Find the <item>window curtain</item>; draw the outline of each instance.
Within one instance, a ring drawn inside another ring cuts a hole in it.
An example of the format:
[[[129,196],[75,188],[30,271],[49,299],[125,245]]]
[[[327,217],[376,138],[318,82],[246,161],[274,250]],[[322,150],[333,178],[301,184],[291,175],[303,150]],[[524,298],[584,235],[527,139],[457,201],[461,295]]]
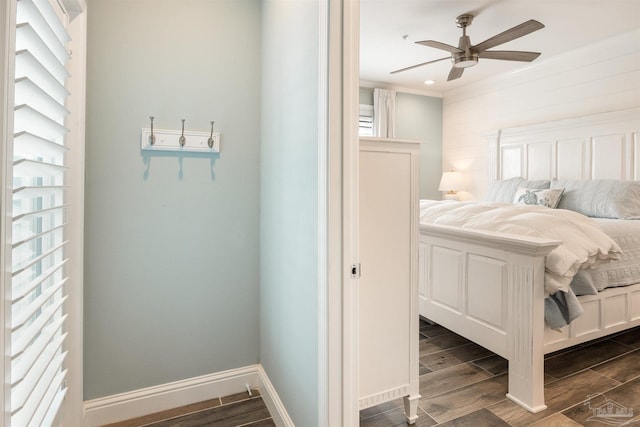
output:
[[[374,109],[374,114],[373,125],[374,135],[380,137],[395,137],[395,104],[396,90],[390,90],[375,88],[373,93]]]

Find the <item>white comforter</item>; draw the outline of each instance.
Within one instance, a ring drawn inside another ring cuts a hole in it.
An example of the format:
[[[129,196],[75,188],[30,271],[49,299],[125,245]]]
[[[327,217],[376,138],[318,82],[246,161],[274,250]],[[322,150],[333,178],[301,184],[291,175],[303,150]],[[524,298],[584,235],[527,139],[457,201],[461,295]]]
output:
[[[424,223],[456,226],[476,229],[547,238],[564,242],[546,256],[545,293],[549,295],[559,291],[567,291],[572,279],[579,269],[592,267],[612,259],[618,259],[622,252],[619,246],[601,230],[596,221],[590,218],[572,211],[560,209],[553,209],[536,205],[523,205],[492,203],[438,201],[420,200],[420,222]]]

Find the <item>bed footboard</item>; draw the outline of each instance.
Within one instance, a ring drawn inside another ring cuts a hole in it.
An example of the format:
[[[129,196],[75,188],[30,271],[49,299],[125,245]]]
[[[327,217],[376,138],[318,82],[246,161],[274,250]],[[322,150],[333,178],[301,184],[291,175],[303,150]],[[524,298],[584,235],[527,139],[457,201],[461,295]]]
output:
[[[421,225],[420,248],[420,268],[419,311],[421,315],[485,347],[509,361],[509,391],[506,396],[531,412],[537,412],[545,409],[544,398],[544,257],[559,245],[559,241],[437,225]]]

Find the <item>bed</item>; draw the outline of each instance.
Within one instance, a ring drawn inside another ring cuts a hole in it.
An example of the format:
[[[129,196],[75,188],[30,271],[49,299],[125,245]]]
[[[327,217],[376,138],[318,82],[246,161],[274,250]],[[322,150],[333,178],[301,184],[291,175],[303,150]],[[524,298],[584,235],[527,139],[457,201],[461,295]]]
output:
[[[640,283],[599,289],[594,294],[577,296],[582,313],[565,326],[551,328],[545,320],[545,302],[549,298],[546,263],[553,252],[565,244],[560,238],[541,235],[529,235],[432,222],[420,224],[419,273],[419,314],[485,347],[509,361],[509,389],[506,397],[533,413],[544,410],[544,355],[565,348],[640,325]],[[493,198],[491,202],[513,202],[513,190],[500,192],[514,182],[531,184],[534,189],[542,180],[564,190],[557,207],[566,210],[575,209],[583,213],[600,215],[602,209],[626,209],[629,201],[624,198],[627,183],[640,188],[636,180],[640,180],[640,109],[636,108],[515,128],[503,129],[487,135],[489,151],[489,178],[492,186],[487,193]],[[600,204],[589,205],[589,201],[582,196],[585,192],[604,191],[605,185],[617,186],[605,194],[617,195],[618,205],[613,207]],[[634,217],[625,212],[624,217]]]

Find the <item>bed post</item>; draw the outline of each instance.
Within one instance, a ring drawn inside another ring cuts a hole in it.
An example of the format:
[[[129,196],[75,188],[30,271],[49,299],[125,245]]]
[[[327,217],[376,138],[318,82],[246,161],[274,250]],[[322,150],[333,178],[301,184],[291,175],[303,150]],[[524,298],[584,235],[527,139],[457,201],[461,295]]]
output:
[[[544,285],[544,266],[545,256],[539,256],[530,257],[517,254],[513,254],[513,261],[510,265],[509,274],[508,309],[511,329],[508,334],[509,370],[509,385],[508,398],[533,413],[539,412],[547,408],[544,402]]]

